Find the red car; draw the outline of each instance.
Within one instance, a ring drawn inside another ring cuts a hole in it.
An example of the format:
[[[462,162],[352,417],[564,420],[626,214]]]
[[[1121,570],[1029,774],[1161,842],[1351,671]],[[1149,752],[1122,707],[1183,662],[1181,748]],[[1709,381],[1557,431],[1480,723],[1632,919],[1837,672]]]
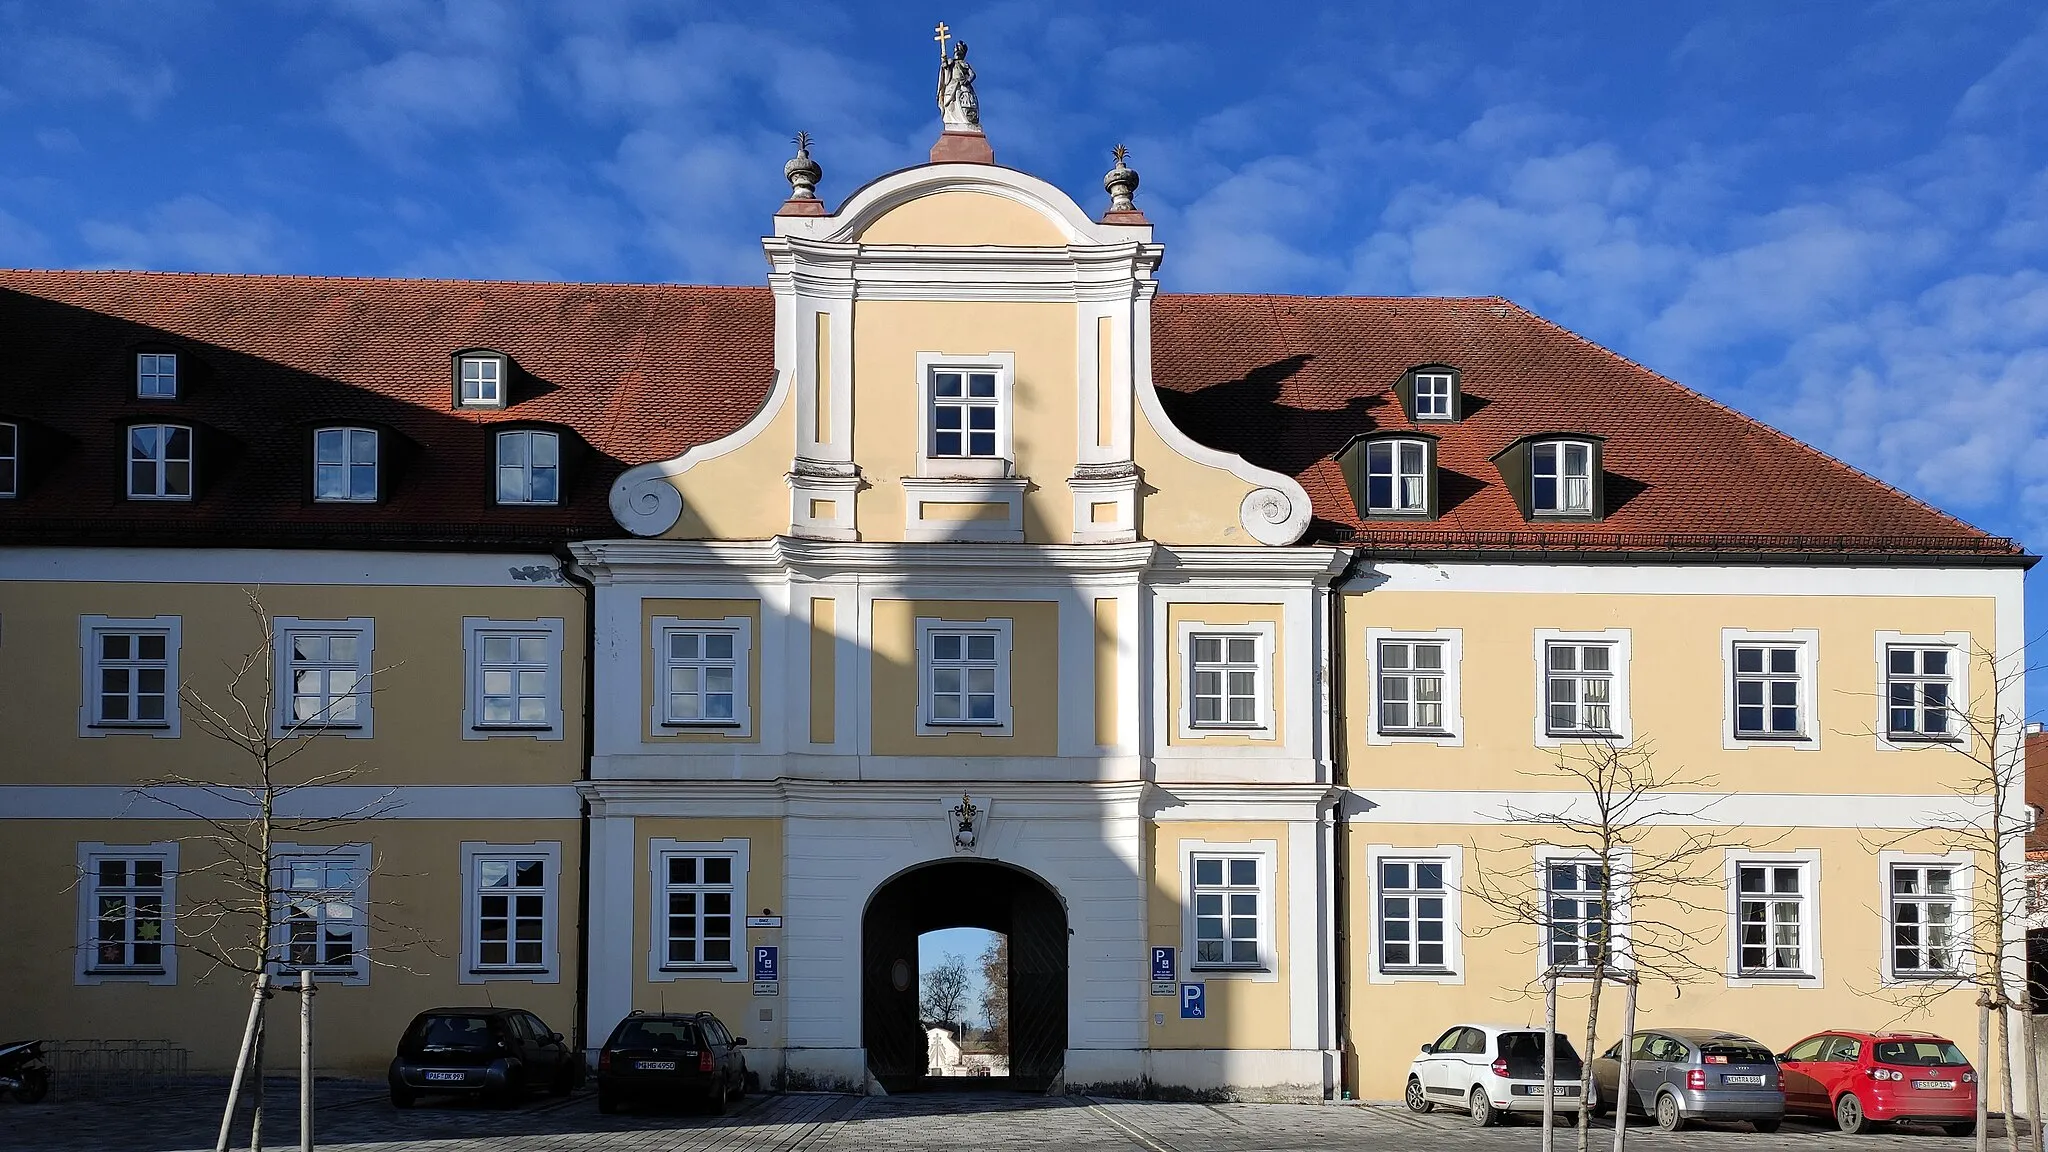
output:
[[[1869,1132],[1877,1123],[1896,1121],[1937,1124],[1953,1137],[1974,1134],[1977,1102],[1977,1076],[1960,1050],[1950,1041],[1927,1033],[1890,1031],[1872,1032],[1842,1030],[1817,1034],[1800,1041],[1778,1057],[1787,1113],[1833,1118],[1844,1133]]]

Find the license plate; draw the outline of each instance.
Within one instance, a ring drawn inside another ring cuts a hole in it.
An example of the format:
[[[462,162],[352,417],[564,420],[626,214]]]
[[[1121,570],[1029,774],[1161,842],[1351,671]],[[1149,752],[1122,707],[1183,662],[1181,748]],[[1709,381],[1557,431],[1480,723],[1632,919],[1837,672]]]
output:
[[[459,1082],[465,1079],[465,1074],[458,1071],[429,1071],[424,1074],[427,1081],[438,1082]]]
[[[1934,1090],[1950,1090],[1956,1087],[1956,1081],[1942,1080],[1938,1081],[1930,1080],[1917,1080],[1913,1082],[1913,1087],[1917,1089]]]
[[[675,1061],[638,1061],[635,1066],[638,1070],[649,1071],[675,1071],[677,1066]]]
[[[1756,1085],[1761,1087],[1765,1082],[1765,1077],[1760,1074],[1755,1075],[1723,1075],[1722,1082],[1726,1084]]]

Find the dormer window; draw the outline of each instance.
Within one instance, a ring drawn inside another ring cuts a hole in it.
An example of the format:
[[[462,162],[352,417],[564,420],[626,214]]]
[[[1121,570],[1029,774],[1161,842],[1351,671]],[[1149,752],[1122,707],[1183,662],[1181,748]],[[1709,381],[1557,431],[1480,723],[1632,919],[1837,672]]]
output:
[[[145,352],[137,354],[137,397],[149,399],[167,399],[176,397],[178,393],[178,356],[174,353]]]
[[[0,421],[0,499],[14,498],[20,494],[20,452],[21,438],[19,425]]]
[[[1436,439],[1428,434],[1383,435],[1355,440],[1339,453],[1337,459],[1360,516],[1368,518],[1398,518],[1433,519],[1437,512]]]
[[[533,430],[517,430],[497,433],[497,503],[503,505],[553,505],[559,502],[560,476],[560,441],[557,433]]]
[[[378,433],[373,429],[353,427],[322,428],[315,432],[314,471],[314,498],[316,502],[372,503],[378,499],[379,487],[378,467],[379,447]]]
[[[1457,421],[1461,415],[1461,373],[1448,365],[1427,365],[1409,369],[1396,384],[1396,394],[1409,421],[1420,423]]]
[[[193,435],[191,427],[179,425],[148,424],[129,427],[127,496],[132,500],[190,500],[193,493]]]
[[[1595,450],[1589,442],[1561,440],[1536,443],[1531,449],[1531,508],[1536,515],[1591,516],[1593,511],[1592,496]]]
[[[455,358],[454,398],[457,408],[503,408],[507,406],[510,374],[509,358],[500,352],[472,351],[458,354]]]

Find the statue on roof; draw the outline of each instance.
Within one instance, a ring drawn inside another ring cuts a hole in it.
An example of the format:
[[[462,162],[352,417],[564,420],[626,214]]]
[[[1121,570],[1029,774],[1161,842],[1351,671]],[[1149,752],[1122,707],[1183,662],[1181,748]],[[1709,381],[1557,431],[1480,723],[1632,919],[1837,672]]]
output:
[[[980,132],[978,102],[974,89],[975,69],[967,62],[968,46],[964,39],[955,44],[951,53],[947,53],[946,42],[952,38],[946,24],[940,23],[936,28],[934,38],[941,47],[941,64],[938,77],[937,101],[941,111],[943,128],[947,131]]]

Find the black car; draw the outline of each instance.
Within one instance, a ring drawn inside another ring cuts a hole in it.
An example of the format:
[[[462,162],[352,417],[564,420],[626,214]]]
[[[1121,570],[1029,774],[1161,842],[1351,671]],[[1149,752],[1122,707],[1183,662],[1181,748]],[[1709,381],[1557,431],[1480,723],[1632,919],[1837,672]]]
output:
[[[634,1012],[619,1023],[599,1052],[597,1078],[599,1111],[613,1113],[625,1102],[676,1103],[702,1107],[716,1116],[746,1092],[747,1066],[740,1050],[748,1043],[744,1037],[734,1037],[712,1013],[648,1014]]]
[[[391,1101],[395,1107],[410,1108],[419,1096],[432,1093],[477,1094],[502,1107],[513,1107],[530,1092],[543,1089],[554,1095],[567,1095],[581,1082],[583,1067],[580,1054],[566,1045],[563,1038],[530,1012],[516,1009],[487,1007],[479,1008],[437,1008],[419,1014],[403,1034],[388,1074]]]

